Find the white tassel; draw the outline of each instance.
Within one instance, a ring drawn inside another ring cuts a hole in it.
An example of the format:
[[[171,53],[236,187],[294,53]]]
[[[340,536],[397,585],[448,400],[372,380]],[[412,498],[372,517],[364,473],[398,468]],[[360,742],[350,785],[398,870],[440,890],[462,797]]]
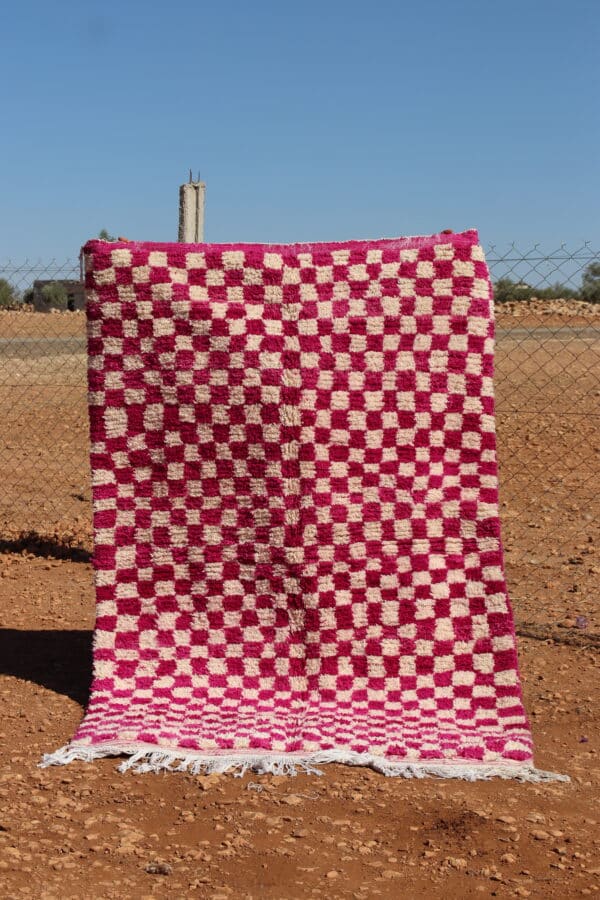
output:
[[[570,782],[569,776],[537,769],[532,766],[507,763],[481,764],[458,761],[396,761],[366,753],[355,753],[341,748],[316,752],[305,756],[271,753],[256,756],[248,754],[212,755],[173,749],[158,749],[152,745],[134,746],[106,744],[94,746],[67,745],[50,754],[44,755],[39,767],[68,764],[76,760],[90,762],[99,758],[126,754],[127,758],[118,767],[120,772],[132,771],[139,774],[164,771],[175,772],[186,772],[193,775],[230,773],[241,778],[249,771],[261,774],[296,776],[299,771],[305,774],[320,775],[324,773],[316,766],[332,763],[369,767],[388,777],[420,778],[431,777],[462,779],[468,781],[488,780],[492,778],[515,779],[521,782],[539,783],[544,782]]]

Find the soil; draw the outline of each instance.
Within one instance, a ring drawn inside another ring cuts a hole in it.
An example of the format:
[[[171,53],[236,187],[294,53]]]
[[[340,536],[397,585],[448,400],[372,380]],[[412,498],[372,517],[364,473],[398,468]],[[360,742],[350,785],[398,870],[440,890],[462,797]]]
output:
[[[553,628],[564,615],[563,605],[548,593],[548,634],[520,638],[519,646],[526,701],[533,722],[537,766],[571,775],[572,783],[522,784],[510,781],[471,782],[388,778],[368,770],[334,765],[324,766],[322,777],[139,775],[117,772],[115,759],[46,769],[36,767],[42,756],[68,741],[80,720],[90,681],[93,593],[89,563],[22,552],[5,552],[0,559],[0,880],[3,897],[54,898],[196,897],[215,898],[424,897],[569,897],[594,894],[599,886],[598,787],[600,783],[597,660],[597,644],[577,628]],[[579,645],[564,639],[575,634]]]
[[[32,311],[30,307],[16,310],[0,310],[0,337],[32,337],[47,338],[48,336],[65,337],[82,335],[85,330],[85,311],[64,311],[53,310],[48,313],[39,313]]]
[[[213,900],[293,900],[297,898],[592,897],[600,891],[598,659],[600,619],[596,598],[600,542],[597,491],[599,468],[600,333],[583,334],[562,318],[560,336],[504,336],[498,343],[496,377],[502,516],[507,572],[517,627],[521,673],[536,744],[536,765],[570,775],[571,783],[525,784],[509,781],[474,782],[388,778],[365,769],[328,764],[320,777],[146,775],[120,774],[115,759],[46,769],[36,766],[44,754],[67,742],[81,719],[89,688],[94,617],[83,359],[79,353],[28,355],[0,363],[0,735],[0,896],[8,898],[209,898]],[[505,318],[507,328],[522,328],[522,317]],[[538,310],[533,327],[545,327]],[[41,316],[49,323],[69,316]]]

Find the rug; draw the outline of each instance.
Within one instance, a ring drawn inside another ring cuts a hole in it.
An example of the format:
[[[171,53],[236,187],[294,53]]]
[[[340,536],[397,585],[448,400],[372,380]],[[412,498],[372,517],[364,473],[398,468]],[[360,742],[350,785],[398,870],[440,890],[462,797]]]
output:
[[[43,759],[43,766],[122,754],[122,769],[297,773],[331,762],[370,766],[386,775],[459,777],[471,780],[496,776],[532,781],[562,778],[533,768],[531,733],[522,700],[512,615],[506,588],[500,532],[493,388],[494,323],[489,274],[476,230],[423,237],[288,245],[201,245],[91,241],[85,245],[95,580],[97,604],[92,693],[85,716],[71,743]]]

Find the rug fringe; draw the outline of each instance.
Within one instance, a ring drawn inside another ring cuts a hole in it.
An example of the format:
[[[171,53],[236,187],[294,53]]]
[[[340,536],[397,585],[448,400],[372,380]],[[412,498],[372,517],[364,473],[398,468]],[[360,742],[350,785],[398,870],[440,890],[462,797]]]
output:
[[[569,776],[538,769],[531,765],[501,764],[482,764],[448,761],[421,761],[407,762],[391,760],[366,753],[356,753],[341,749],[316,752],[305,756],[290,754],[274,754],[252,755],[248,754],[212,755],[197,753],[186,753],[183,749],[159,750],[152,746],[132,747],[113,745],[87,746],[67,745],[50,754],[45,754],[39,766],[43,768],[55,765],[65,765],[75,761],[90,762],[99,758],[126,754],[127,758],[117,767],[122,773],[131,770],[136,773],[183,772],[193,775],[219,773],[229,773],[241,778],[248,771],[260,774],[295,776],[299,773],[319,775],[324,774],[317,766],[332,763],[369,767],[388,777],[421,778],[432,777],[461,779],[468,781],[488,780],[492,778],[511,779],[528,783],[570,782]]]

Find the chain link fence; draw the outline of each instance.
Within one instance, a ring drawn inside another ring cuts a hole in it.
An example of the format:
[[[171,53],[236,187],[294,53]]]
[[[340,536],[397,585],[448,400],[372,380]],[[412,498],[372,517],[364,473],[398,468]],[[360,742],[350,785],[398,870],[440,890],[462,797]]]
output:
[[[495,383],[502,529],[510,593],[522,619],[543,630],[537,636],[551,632],[555,625],[599,631],[600,617],[594,594],[600,569],[600,504],[598,497],[600,470],[600,253],[588,244],[570,249],[564,245],[547,253],[537,245],[526,251],[514,245],[501,252],[493,245],[485,250],[495,286],[496,306],[496,366]],[[548,610],[560,608],[566,613],[560,622],[548,622]]]
[[[45,262],[26,260],[17,264],[11,261],[0,264],[0,538],[31,532],[50,534],[56,531],[79,531],[83,539],[89,538],[90,498],[86,389],[85,312],[68,310],[70,287],[80,281],[79,260]]]
[[[587,245],[550,249],[489,246],[486,253],[496,290],[496,400],[503,531],[510,590],[522,603],[531,603],[530,618],[548,590],[571,593],[578,610],[585,608],[583,594],[592,594],[593,576],[600,573],[595,557],[600,519],[597,487],[600,481],[600,252]],[[86,391],[85,323],[78,260],[44,263],[26,261],[19,264],[0,264],[0,546],[30,532],[46,540],[69,541],[91,548],[91,522]]]

